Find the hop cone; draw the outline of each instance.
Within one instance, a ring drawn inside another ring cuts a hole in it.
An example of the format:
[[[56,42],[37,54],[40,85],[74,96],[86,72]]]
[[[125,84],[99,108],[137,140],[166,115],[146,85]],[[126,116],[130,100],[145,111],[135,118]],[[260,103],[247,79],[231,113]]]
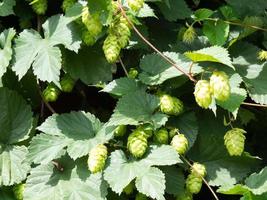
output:
[[[85,28],[82,28],[82,40],[86,45],[91,46],[94,44],[95,44],[96,40],[94,36]]]
[[[17,184],[19,185],[15,185],[13,188],[13,192],[16,199],[17,200],[23,200],[23,196],[25,185],[26,184]]]
[[[176,199],[177,200],[193,200],[193,196],[192,193],[191,193],[186,190],[185,190],[183,194],[182,192],[182,194],[177,196]]]
[[[128,77],[134,79],[137,77],[138,73],[138,71],[134,68],[130,68],[129,72],[128,73]]]
[[[195,99],[198,105],[201,107],[206,108],[204,109],[208,108],[212,101],[212,95],[210,85],[208,81],[204,80],[199,80],[195,86],[195,90],[194,93]]]
[[[107,151],[107,147],[105,145],[101,144],[99,144],[90,151],[87,164],[89,169],[92,173],[96,173],[102,171],[105,165],[105,160],[106,162],[108,152]]]
[[[171,139],[180,132],[179,131],[177,128],[174,128],[170,130],[169,133],[169,138],[171,138]]]
[[[137,132],[138,130],[139,134],[141,134],[147,138],[150,138],[153,134],[153,126],[149,124],[145,124],[138,126],[136,130]]]
[[[62,6],[62,10],[65,12],[74,5],[77,1],[78,0],[63,0]]]
[[[32,1],[32,7],[35,13],[39,15],[41,15],[45,14],[45,13],[47,9],[47,0],[39,0],[35,1]]]
[[[183,102],[177,98],[166,94],[164,94],[160,96],[160,108],[161,112],[162,112],[169,115],[174,115],[176,116],[182,113],[183,111]]]
[[[189,174],[186,180],[186,190],[191,193],[194,194],[195,194],[199,193],[202,187],[202,178],[198,177],[200,176],[195,176],[197,175],[190,173],[192,174]]]
[[[207,172],[206,173],[206,169],[205,166],[199,163],[195,162],[191,168],[191,173],[195,175],[195,176],[199,176],[201,179],[201,177],[205,177]]]
[[[146,151],[148,144],[147,145],[147,140],[146,136],[144,136],[142,132],[141,132],[137,129],[131,133],[128,138],[127,145],[127,147],[130,152],[134,157],[139,158],[143,156]]]
[[[143,193],[138,193],[135,198],[135,200],[147,200],[147,199],[146,195],[142,194]]]
[[[127,0],[129,6],[133,11],[137,12],[142,8],[144,4],[144,0]]]
[[[229,80],[227,74],[221,71],[215,71],[210,78],[210,84],[211,90],[215,98],[221,101],[225,101],[229,98],[230,94],[230,87]]]
[[[69,74],[65,74],[61,80],[60,83],[62,91],[65,92],[69,93],[72,92],[73,89],[75,85],[75,81],[71,78]]]
[[[134,190],[135,186],[133,182],[130,182],[123,190],[124,193],[128,195],[132,194]]]
[[[266,50],[263,50],[259,51],[258,55],[258,59],[262,61],[267,60],[267,51]]]
[[[238,128],[234,128],[231,130],[227,131],[224,137],[224,143],[228,151],[231,156],[239,156],[243,153],[244,149],[245,140],[246,138],[244,134],[246,133],[246,131],[242,129]]]
[[[48,102],[55,102],[57,100],[60,93],[60,91],[57,86],[52,83],[50,83],[45,89],[42,93],[45,101]]]
[[[121,137],[125,135],[127,128],[127,126],[125,125],[120,125],[117,127],[116,128],[114,132],[114,135],[117,137]]]
[[[187,43],[189,44],[193,42],[197,35],[194,28],[191,26],[190,27],[189,26],[183,34],[183,42]]]
[[[103,46],[103,50],[106,58],[109,63],[113,63],[118,59],[120,52],[121,48],[119,44],[116,36],[112,34],[109,34],[105,40]]]
[[[172,139],[171,143],[171,147],[172,145],[176,151],[180,154],[183,154],[187,151],[188,147],[188,141],[186,137],[182,134],[177,134],[179,135],[175,135]]]
[[[91,35],[95,37],[96,36],[102,32],[102,25],[100,19],[100,15],[97,13],[91,14],[90,15],[89,10],[87,6],[83,8],[82,15],[82,21],[87,28]]]
[[[167,129],[163,128],[160,129],[154,133],[154,137],[153,138],[154,142],[161,144],[168,144],[169,135]]]
[[[121,48],[123,48],[128,45],[129,38],[131,34],[131,31],[129,27],[128,21],[122,16],[121,16],[115,21],[117,21],[114,26],[113,28],[114,34],[116,34],[118,38],[118,42]]]

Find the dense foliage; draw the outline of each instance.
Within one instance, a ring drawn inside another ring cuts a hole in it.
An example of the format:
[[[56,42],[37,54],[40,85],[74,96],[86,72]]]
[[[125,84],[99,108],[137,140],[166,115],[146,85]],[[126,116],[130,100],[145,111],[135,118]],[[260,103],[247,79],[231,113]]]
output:
[[[267,114],[267,0],[117,0],[0,0],[0,79],[0,200],[125,200],[130,199],[143,200],[147,199],[164,200],[220,199],[267,200],[267,150],[266,146]]]

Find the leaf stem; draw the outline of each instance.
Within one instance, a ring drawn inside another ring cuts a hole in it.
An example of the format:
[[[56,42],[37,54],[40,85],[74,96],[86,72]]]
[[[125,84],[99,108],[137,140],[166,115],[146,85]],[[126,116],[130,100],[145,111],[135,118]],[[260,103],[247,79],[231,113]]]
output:
[[[243,102],[242,105],[251,106],[258,107],[267,108],[267,105],[258,104],[254,103]]]
[[[121,13],[123,16],[128,22],[133,29],[142,40],[152,49],[156,52],[164,59],[179,71],[187,76],[191,81],[196,82],[197,82],[191,75],[184,71],[181,67],[177,66],[177,64],[168,57],[165,55],[159,50],[151,43],[147,40],[135,26],[127,16],[121,4],[120,0],[118,1],[118,5],[121,11]]]

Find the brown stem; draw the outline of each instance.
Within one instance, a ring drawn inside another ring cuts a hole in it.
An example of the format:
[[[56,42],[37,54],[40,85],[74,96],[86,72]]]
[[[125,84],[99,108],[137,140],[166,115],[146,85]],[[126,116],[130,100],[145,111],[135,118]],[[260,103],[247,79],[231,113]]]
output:
[[[118,5],[124,18],[125,18],[133,29],[142,40],[156,52],[164,59],[179,71],[187,76],[191,81],[196,82],[197,82],[191,75],[186,72],[181,68],[173,61],[168,57],[165,55],[160,51],[151,43],[144,37],[127,16],[122,6],[120,1],[118,1]]]
[[[119,57],[119,61],[127,77],[129,76],[129,75],[125,66],[121,58],[122,57]]]
[[[46,102],[40,89],[39,87],[39,93],[42,99],[42,100],[48,109],[54,114],[56,113],[56,112],[51,105],[47,102]]]
[[[258,107],[267,108],[267,105],[263,105],[254,103],[243,102],[242,105],[251,106]]]
[[[64,170],[64,169],[57,161],[53,160],[52,163],[59,171],[63,172]]]

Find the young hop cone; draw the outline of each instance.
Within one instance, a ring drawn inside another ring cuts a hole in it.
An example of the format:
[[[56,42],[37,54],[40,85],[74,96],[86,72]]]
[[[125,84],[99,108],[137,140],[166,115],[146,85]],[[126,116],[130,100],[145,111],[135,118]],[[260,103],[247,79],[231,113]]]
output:
[[[267,51],[266,50],[263,50],[259,51],[258,55],[258,59],[262,61],[267,60]]]
[[[211,103],[212,101],[212,95],[210,85],[208,81],[206,80],[200,80],[196,83],[194,93],[195,99],[198,105],[203,108],[207,109]]]
[[[100,16],[99,13],[90,14],[89,11],[88,6],[85,6],[82,11],[82,21],[83,23],[86,27],[90,34],[94,37],[95,37],[101,33],[102,31],[102,24],[100,20]]]
[[[135,196],[135,200],[147,200],[147,199],[146,195],[145,195],[141,193],[137,193],[136,198]]]
[[[125,125],[120,125],[117,127],[116,128],[114,132],[114,136],[117,137],[121,137],[125,135],[127,128],[127,126]]]
[[[126,18],[121,15],[118,19],[118,20],[114,27],[114,30],[113,30],[118,37],[118,42],[121,48],[122,48],[126,47],[129,41],[129,40],[131,33],[130,27],[128,22]]]
[[[228,77],[226,73],[221,71],[215,71],[210,78],[210,87],[213,94],[216,100],[224,101],[228,100],[228,99],[230,95],[230,86]]]
[[[25,187],[25,184],[17,184],[19,185],[15,185],[13,188],[13,192],[16,199],[17,200],[23,200],[23,195]]]
[[[141,124],[143,125],[139,125],[136,130],[137,131],[148,139],[149,138],[153,135],[153,126],[150,124]]]
[[[183,42],[190,44],[191,43],[194,41],[197,35],[194,28],[191,26],[189,26],[183,34]]]
[[[47,9],[47,0],[33,0],[31,3],[33,9],[36,14],[41,15],[45,14],[45,13]]]
[[[183,194],[182,192],[182,194],[177,196],[176,199],[177,200],[193,200],[193,196],[192,193],[188,192],[190,191],[185,190]]]
[[[77,1],[78,0],[63,0],[62,6],[62,10],[65,12],[74,5]]]
[[[239,156],[243,153],[244,149],[245,141],[246,138],[244,134],[246,133],[246,131],[242,129],[238,128],[234,128],[231,130],[227,131],[224,137],[224,143],[231,157],[232,156]]]
[[[118,42],[118,40],[116,36],[112,34],[109,34],[106,38],[103,45],[103,50],[106,58],[109,63],[114,63],[118,59],[120,52],[121,48]]]
[[[132,194],[134,190],[135,186],[133,182],[130,182],[123,190],[124,193],[128,195]]]
[[[107,157],[108,151],[106,146],[102,144],[99,144],[90,151],[87,163],[88,165],[89,170],[93,173],[96,173],[102,171],[105,165],[105,164]]]
[[[197,176],[201,177],[205,177],[207,172],[206,173],[206,169],[205,166],[199,163],[195,162],[192,166],[190,170],[191,170],[191,173],[196,175]]]
[[[144,154],[146,152],[148,145],[147,138],[142,132],[137,129],[136,129],[129,135],[127,143],[127,147],[129,151],[133,156],[137,158],[141,158]]]
[[[200,176],[195,176],[197,175],[190,173],[192,174],[189,174],[186,180],[186,190],[191,193],[194,194],[198,194],[200,191],[202,187],[202,178],[198,177]]]
[[[75,80],[73,80],[69,74],[65,74],[62,78],[60,82],[61,87],[62,91],[68,93],[72,92],[73,89],[75,85]]]
[[[185,154],[186,150],[187,152],[188,146],[188,141],[186,137],[182,134],[177,134],[179,135],[176,135],[172,138],[171,145],[178,153],[182,155]]]
[[[131,10],[135,11],[133,12],[138,12],[144,5],[144,0],[127,0],[129,6]]]
[[[153,141],[160,144],[168,144],[169,136],[167,129],[163,128],[160,129],[154,133]]]
[[[55,102],[57,100],[60,93],[60,92],[59,88],[55,85],[56,84],[50,83],[45,89],[42,93],[45,101],[48,102]]]
[[[182,113],[184,109],[183,102],[177,98],[175,97],[173,97],[167,94],[162,94],[164,95],[160,95],[160,108],[161,112],[166,113],[164,114],[172,115],[176,116]]]

